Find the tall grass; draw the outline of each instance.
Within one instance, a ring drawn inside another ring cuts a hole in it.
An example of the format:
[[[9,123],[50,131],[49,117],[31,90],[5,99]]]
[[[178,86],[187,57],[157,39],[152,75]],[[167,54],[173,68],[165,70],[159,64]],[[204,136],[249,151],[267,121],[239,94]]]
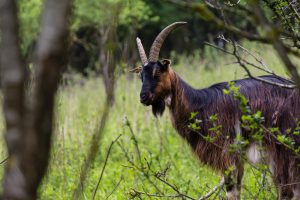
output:
[[[183,193],[195,198],[199,197],[207,192],[221,180],[219,174],[202,165],[193,154],[186,142],[182,140],[171,125],[167,110],[163,117],[156,118],[152,115],[150,107],[145,107],[139,103],[139,94],[141,82],[137,76],[125,73],[118,77],[116,92],[116,101],[105,129],[105,134],[101,142],[100,151],[91,169],[86,183],[82,189],[82,199],[91,199],[101,173],[108,148],[112,141],[121,134],[117,144],[113,146],[101,181],[97,192],[96,199],[128,199],[132,198],[149,199],[155,198],[136,192],[138,191],[151,194],[159,194],[158,190],[165,195],[174,195],[178,194],[170,187],[158,179],[153,175],[158,175]],[[56,111],[55,130],[50,165],[46,176],[40,189],[40,199],[53,199],[57,200],[70,199],[79,179],[80,169],[88,150],[92,135],[102,113],[105,97],[103,84],[101,78],[97,77],[83,78],[75,75],[68,84],[60,87],[56,101]],[[218,82],[231,80],[244,77],[245,73],[237,64],[231,64],[235,61],[233,57],[225,56],[219,52],[207,50],[203,58],[196,52],[191,56],[179,56],[172,54],[172,57],[176,57],[173,67],[178,74],[191,85],[197,88],[202,88]],[[247,166],[244,180],[243,199],[275,199],[273,185],[267,185],[265,190],[259,192],[259,187],[262,174]],[[284,70],[271,47],[247,44],[248,49],[263,52],[262,56],[271,69],[285,76]],[[143,165],[147,170],[143,172],[132,165],[131,161],[140,167],[134,138],[137,140]],[[5,145],[1,141],[0,158],[6,158]],[[130,132],[126,119],[130,122],[133,133]],[[1,117],[1,130],[3,130],[3,117]],[[216,199],[224,196],[223,190]],[[0,166],[0,173],[3,174],[3,166]],[[255,69],[253,74],[260,74]],[[148,169],[151,168],[151,174]]]

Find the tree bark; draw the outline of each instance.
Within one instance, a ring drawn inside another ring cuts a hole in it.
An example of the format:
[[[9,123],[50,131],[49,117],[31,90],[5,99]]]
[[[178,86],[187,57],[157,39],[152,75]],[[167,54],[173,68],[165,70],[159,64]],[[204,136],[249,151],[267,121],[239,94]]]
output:
[[[35,74],[32,93],[25,98],[24,82],[25,66],[22,60],[19,47],[16,1],[12,0],[0,0],[1,25],[2,37],[2,72],[3,76],[4,104],[5,118],[7,127],[6,140],[9,157],[5,172],[3,196],[4,199],[29,200],[37,198],[37,190],[47,169],[51,143],[54,101],[56,92],[60,78],[60,74],[61,70],[65,64],[67,40],[68,36],[69,16],[71,9],[71,0],[48,0],[45,4],[41,32],[38,43],[36,55],[34,64],[35,68]]]

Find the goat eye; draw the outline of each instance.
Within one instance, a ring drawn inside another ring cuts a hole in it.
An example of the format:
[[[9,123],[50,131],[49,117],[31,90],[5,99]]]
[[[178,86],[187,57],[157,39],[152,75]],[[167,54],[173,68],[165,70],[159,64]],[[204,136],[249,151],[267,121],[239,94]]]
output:
[[[160,71],[158,69],[154,69],[152,73],[152,75],[154,78],[158,78],[160,75]]]

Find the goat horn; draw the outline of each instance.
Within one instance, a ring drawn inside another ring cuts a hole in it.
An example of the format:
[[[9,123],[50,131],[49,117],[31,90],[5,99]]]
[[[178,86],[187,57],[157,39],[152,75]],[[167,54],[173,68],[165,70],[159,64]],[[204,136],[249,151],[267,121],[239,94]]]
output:
[[[136,40],[137,44],[140,57],[143,64],[144,66],[147,62],[148,64],[148,60],[144,49],[141,41],[137,36]]]
[[[163,29],[158,35],[155,39],[151,47],[149,55],[149,61],[152,62],[156,62],[159,58],[159,53],[162,45],[164,41],[170,32],[172,31],[179,26],[186,24],[188,22],[176,22],[172,24]]]

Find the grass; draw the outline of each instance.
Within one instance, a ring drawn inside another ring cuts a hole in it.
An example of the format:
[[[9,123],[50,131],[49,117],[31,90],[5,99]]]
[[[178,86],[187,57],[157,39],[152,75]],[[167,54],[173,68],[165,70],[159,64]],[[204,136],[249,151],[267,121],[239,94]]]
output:
[[[92,166],[86,183],[83,187],[82,199],[91,199],[101,173],[109,146],[121,134],[120,139],[113,146],[95,199],[156,199],[136,191],[152,194],[158,194],[158,190],[165,195],[177,195],[173,189],[156,178],[154,174],[175,186],[183,193],[195,198],[204,194],[220,182],[220,176],[199,162],[188,146],[175,131],[171,124],[167,110],[163,117],[156,119],[151,112],[151,108],[142,106],[139,102],[139,94],[141,83],[138,77],[122,73],[118,78],[116,90],[116,99],[115,104],[111,111],[110,115],[96,160]],[[80,169],[88,150],[93,132],[101,116],[105,99],[104,88],[101,78],[90,78],[86,79],[76,76],[65,86],[61,86],[57,95],[55,128],[50,165],[47,174],[40,189],[40,199],[53,200],[70,200],[79,180]],[[194,56],[176,56],[174,68],[182,78],[196,88],[202,88],[221,81],[228,81],[238,78],[243,78],[245,74],[242,69],[233,63],[234,58],[222,55],[214,51],[206,52],[205,59],[200,58],[196,52]],[[265,190],[259,192],[259,186],[262,175],[247,165],[244,179],[243,199],[253,199],[255,194],[257,199],[275,199],[273,185],[268,185]],[[285,75],[284,70],[270,47],[247,44],[250,50],[256,49],[264,52],[263,57],[270,67],[281,75]],[[137,169],[140,164],[134,141],[135,137],[141,154],[142,164],[147,168],[143,171]],[[6,158],[5,146],[2,141],[0,149],[0,158]],[[126,123],[126,118],[130,122],[133,132],[132,134]],[[223,190],[216,198],[224,197]],[[0,173],[3,174],[3,166],[1,166]],[[255,69],[253,74],[259,74]],[[3,133],[3,124],[0,127]],[[132,166],[132,162],[137,166]]]

